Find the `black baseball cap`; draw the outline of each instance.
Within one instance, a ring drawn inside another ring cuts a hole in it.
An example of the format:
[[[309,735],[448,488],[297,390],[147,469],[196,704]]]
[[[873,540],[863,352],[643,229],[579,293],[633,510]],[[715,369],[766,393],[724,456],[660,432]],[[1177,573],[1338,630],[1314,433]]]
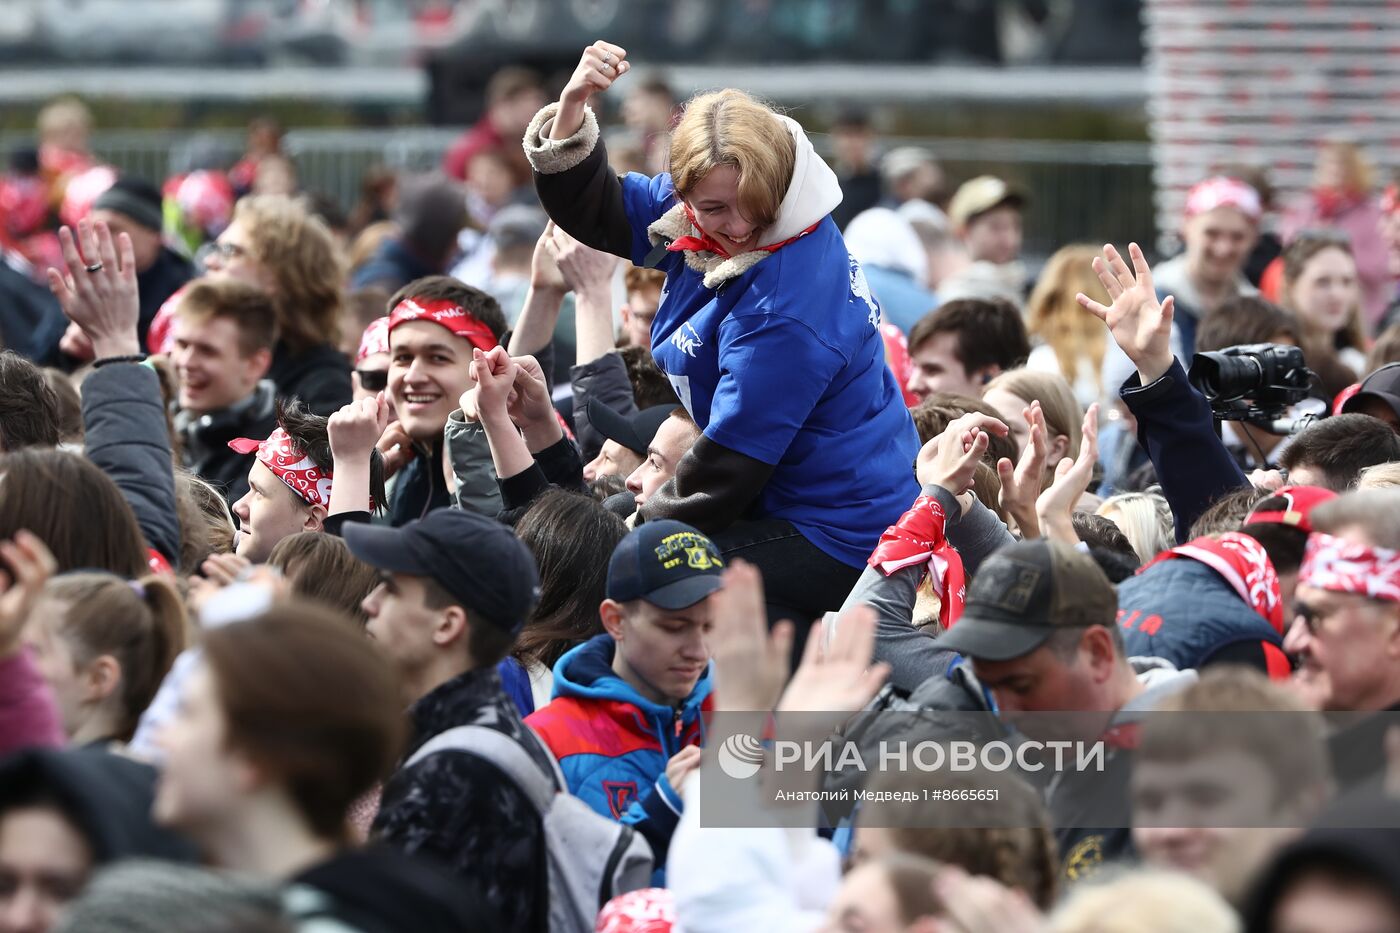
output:
[[[627,602],[640,599],[666,610],[675,610],[693,606],[721,588],[724,563],[717,548],[709,538],[690,526],[672,519],[644,523],[632,531],[618,544],[610,560],[605,596],[618,602]]]
[[[538,571],[532,553],[505,525],[474,512],[450,508],[439,508],[398,528],[360,523],[346,524],[341,532],[353,556],[383,571],[430,578],[451,595],[460,606],[511,634],[518,634],[540,597]]]
[[[998,550],[980,566],[969,587],[963,614],[951,629],[937,639],[937,646],[977,659],[1002,662],[1025,656],[1040,647],[1057,629],[1116,624],[1117,594],[1106,576],[1090,556],[1062,543],[1040,539],[1015,543]]]
[[[1355,413],[1360,412],[1361,405],[1368,400],[1378,400],[1387,406],[1400,418],[1400,362],[1392,362],[1380,367],[1366,377],[1361,383],[1357,392],[1342,405],[1342,413]]]
[[[591,424],[603,436],[644,457],[659,428],[675,409],[677,405],[662,405],[646,408],[630,416],[625,416],[594,398],[589,398],[588,413]]]

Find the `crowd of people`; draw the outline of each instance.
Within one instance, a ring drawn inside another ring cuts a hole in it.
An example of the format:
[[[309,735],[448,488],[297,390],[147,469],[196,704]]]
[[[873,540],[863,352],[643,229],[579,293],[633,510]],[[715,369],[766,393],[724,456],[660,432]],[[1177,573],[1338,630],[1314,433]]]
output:
[[[0,189],[0,931],[701,931],[1372,933],[1400,930],[1400,719],[1400,536],[1400,201],[1351,142],[1323,143],[1313,189],[1277,211],[1260,177],[1229,166],[1190,189],[1175,257],[1153,264],[1141,248],[1068,244],[1040,265],[1020,253],[1025,190],[989,174],[950,187],[930,151],[881,152],[864,114],[840,115],[825,159],[801,124],[735,88],[679,102],[662,80],[633,75],[626,49],[595,42],[553,101],[538,75],[508,67],[490,82],[485,115],[426,177],[371,172],[353,213],[302,190],[274,123],[258,121],[240,160],[208,154],[168,180],[120,175],[91,153],[81,104],[53,104]],[[1017,742],[1064,736],[1108,745],[1107,773],[1043,779],[1028,771],[814,773],[812,789],[850,786],[918,803],[895,816],[864,803],[837,818],[798,795],[802,829],[718,825],[701,812],[702,780],[719,781],[718,716],[767,713],[768,770],[777,739],[831,740],[799,714],[821,714],[845,741],[948,739],[972,730]],[[1199,379],[1196,353],[1237,361],[1232,391]],[[621,127],[600,122],[620,93]]]

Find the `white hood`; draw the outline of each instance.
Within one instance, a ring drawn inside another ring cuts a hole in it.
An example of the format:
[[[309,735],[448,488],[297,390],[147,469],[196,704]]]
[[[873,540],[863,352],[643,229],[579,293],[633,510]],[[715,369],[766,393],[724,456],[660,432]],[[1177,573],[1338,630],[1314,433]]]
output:
[[[822,220],[843,200],[836,174],[815,151],[801,126],[787,116],[775,115],[792,134],[796,147],[793,175],[787,191],[779,205],[777,221],[762,232],[758,241],[761,246],[770,246],[793,238]],[[703,274],[705,287],[713,289],[742,274],[771,254],[761,248],[726,259],[708,252],[685,251],[684,255],[687,266]],[[655,245],[697,232],[684,211],[684,203],[677,203],[648,228],[649,239]]]
[[[788,190],[780,203],[776,222],[760,236],[760,245],[771,245],[794,237],[821,220],[840,204],[843,197],[836,174],[815,151],[800,124],[785,115],[774,115],[792,134],[796,147],[793,175]]]

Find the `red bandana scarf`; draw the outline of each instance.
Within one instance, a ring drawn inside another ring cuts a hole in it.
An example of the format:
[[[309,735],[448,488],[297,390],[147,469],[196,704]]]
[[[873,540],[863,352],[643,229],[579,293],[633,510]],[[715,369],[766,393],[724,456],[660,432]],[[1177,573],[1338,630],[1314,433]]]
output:
[[[1280,634],[1284,632],[1282,599],[1277,575],[1263,547],[1253,538],[1237,532],[1228,532],[1217,538],[1201,537],[1163,553],[1141,569],[1139,573],[1166,560],[1181,558],[1194,559],[1209,566],[1224,578],[1247,604]]]
[[[1299,578],[1299,584],[1334,592],[1354,594],[1381,601],[1400,602],[1400,551],[1369,547],[1319,532],[1315,532],[1309,536]]]
[[[498,339],[485,324],[465,309],[451,300],[410,297],[400,302],[390,314],[387,331],[390,333],[401,324],[413,321],[424,321],[440,325],[457,336],[465,339],[475,347],[487,352],[498,345]]]
[[[264,442],[242,437],[228,442],[230,448],[241,454],[256,453],[257,459],[306,503],[329,508],[333,475],[321,472],[312,459],[296,448],[288,434],[280,426]]]
[[[711,252],[726,259],[733,258],[722,246],[700,227],[689,205],[685,205],[684,209],[687,219],[699,235],[682,236],[672,241],[666,248],[669,252],[691,251],[698,252]],[[820,220],[795,236],[774,244],[756,247],[754,251],[759,251],[771,253],[814,231],[820,225]]]
[[[945,538],[946,515],[940,504],[932,497],[920,496],[898,522],[885,531],[868,563],[887,576],[910,566],[927,565],[936,591],[940,598],[939,621],[945,630],[952,627],[963,612],[966,586],[965,571],[959,554]]]

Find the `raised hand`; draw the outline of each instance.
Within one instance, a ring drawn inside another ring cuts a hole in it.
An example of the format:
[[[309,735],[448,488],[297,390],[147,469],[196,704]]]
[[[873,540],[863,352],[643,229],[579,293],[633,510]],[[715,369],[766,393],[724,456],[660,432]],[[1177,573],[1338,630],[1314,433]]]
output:
[[[123,232],[115,242],[107,225],[83,219],[76,234],[66,226],[58,232],[66,267],[62,270],[48,268],[48,284],[67,317],[80,327],[91,343],[96,358],[135,355],[141,352],[137,331],[140,313],[134,252],[130,237]]]
[[[819,625],[809,634],[801,664],[780,699],[777,708],[780,713],[830,713],[846,715],[860,711],[877,693],[888,675],[890,666],[882,662],[872,665],[877,616],[869,606],[859,605],[845,612],[839,621],[830,644],[823,649],[824,633]]]
[[[507,411],[518,367],[503,347],[494,347],[490,351],[474,350],[471,373],[476,383],[476,402],[479,416],[483,422],[508,416]]]
[[[990,433],[1005,437],[1010,429],[1001,421],[981,413],[970,412],[951,422],[943,433],[927,442],[920,451],[916,463],[916,475],[921,486],[937,485],[959,496],[971,488],[977,464],[982,458],[988,446]]]
[[[714,623],[708,641],[713,662],[713,692],[716,712],[766,712],[774,707],[787,680],[794,628],[786,619],[778,623],[769,632],[762,580],[758,570],[741,560],[735,560],[724,572],[724,587],[711,597]]]
[[[11,657],[18,650],[22,632],[47,580],[57,572],[57,562],[43,541],[29,531],[19,530],[13,540],[0,542],[0,556],[5,568],[0,574],[0,640],[0,659]]]
[[[1137,368],[1144,385],[1156,380],[1170,368],[1172,361],[1170,341],[1175,299],[1170,295],[1163,301],[1158,301],[1150,269],[1139,246],[1131,242],[1128,250],[1134,266],[1131,270],[1112,244],[1104,246],[1104,257],[1093,259],[1093,268],[1112,300],[1112,305],[1107,307],[1081,293],[1076,296],[1079,304],[1104,321],[1116,342]]]
[[[1065,458],[1057,465],[1054,482],[1037,498],[1036,511],[1040,523],[1049,538],[1077,544],[1078,538],[1073,529],[1072,517],[1076,504],[1088,489],[1098,455],[1097,430],[1098,404],[1089,406],[1083,421],[1080,450],[1076,459]]]
[[[585,49],[576,68],[561,94],[559,111],[552,126],[550,135],[553,140],[565,139],[577,132],[582,122],[584,106],[593,94],[608,90],[616,80],[630,71],[631,65],[626,60],[627,52],[621,47],[599,40]]]
[[[614,255],[588,247],[551,223],[547,232],[548,248],[567,286],[577,294],[606,291],[610,298],[613,276],[620,259]]]
[[[390,424],[389,406],[383,391],[374,397],[347,404],[329,417],[327,426],[330,446],[334,459],[342,461],[364,459],[367,463],[370,454]]]
[[[555,259],[552,243],[552,235],[557,228],[553,221],[549,221],[544,232],[537,241],[535,248],[532,254],[530,286],[537,291],[565,293],[571,287],[564,277]]]
[[[1036,501],[1042,490],[1043,478],[1048,457],[1047,430],[1041,405],[1038,400],[1023,408],[1022,414],[1029,427],[1027,443],[1015,465],[1007,458],[1002,458],[996,465],[1002,487],[1000,499],[1002,506],[1017,523],[1022,538],[1027,540],[1040,537],[1036,513]]]
[[[399,421],[395,420],[388,424],[376,445],[380,452],[384,463],[384,475],[386,480],[394,475],[416,455],[412,439]]]

